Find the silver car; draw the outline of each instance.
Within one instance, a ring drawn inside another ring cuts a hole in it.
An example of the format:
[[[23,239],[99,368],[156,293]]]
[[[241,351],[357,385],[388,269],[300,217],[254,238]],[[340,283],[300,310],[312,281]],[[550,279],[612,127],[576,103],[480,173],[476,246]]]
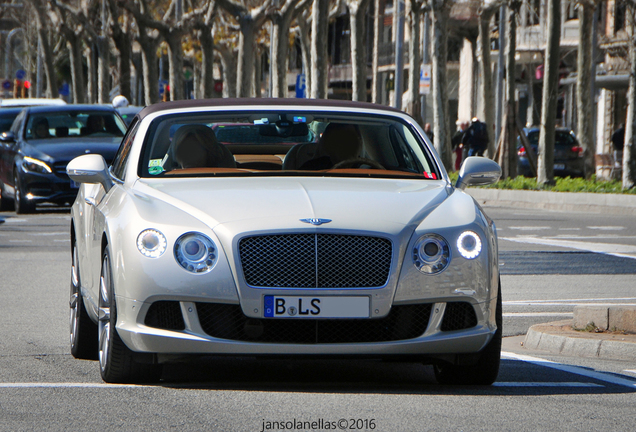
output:
[[[81,185],[71,213],[72,264],[70,330],[71,352],[77,358],[98,359],[103,380],[116,383],[160,380],[163,364],[188,356],[204,355],[377,358],[434,364],[437,381],[446,384],[492,384],[498,375],[502,333],[502,312],[495,225],[464,190],[466,186],[493,183],[502,173],[496,162],[473,156],[464,162],[456,185],[452,185],[440,159],[419,125],[403,112],[372,104],[313,100],[221,100],[165,102],[142,110],[129,129],[110,168],[100,155],[83,155],[68,163],[69,178]]]

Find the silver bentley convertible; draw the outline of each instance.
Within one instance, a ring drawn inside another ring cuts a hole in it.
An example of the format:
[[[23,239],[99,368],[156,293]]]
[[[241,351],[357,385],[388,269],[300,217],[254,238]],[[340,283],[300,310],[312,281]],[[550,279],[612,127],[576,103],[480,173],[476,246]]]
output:
[[[163,364],[190,356],[318,356],[329,358],[375,358],[432,364],[440,384],[490,384],[497,379],[503,330],[496,227],[464,188],[496,182],[502,172],[497,164],[485,158],[467,157],[454,186],[422,128],[407,114],[385,107],[363,103],[310,100],[217,99],[162,103],[145,108],[134,118],[110,168],[96,153],[77,157],[67,165],[68,176],[81,187],[72,208],[71,238],[72,250],[70,334],[71,352],[77,358],[98,359],[103,379],[110,383],[160,380]]]

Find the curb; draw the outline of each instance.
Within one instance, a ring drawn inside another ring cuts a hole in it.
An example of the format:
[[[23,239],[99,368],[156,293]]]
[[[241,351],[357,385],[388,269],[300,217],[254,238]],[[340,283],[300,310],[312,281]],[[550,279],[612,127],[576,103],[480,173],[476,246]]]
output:
[[[636,215],[636,195],[622,194],[582,193],[537,191],[478,188],[469,188],[465,190],[481,205],[500,207],[510,207],[533,208],[562,211],[611,214],[630,215]]]
[[[539,324],[531,326],[526,335],[524,342],[524,348],[533,350],[547,351],[556,354],[571,356],[633,361],[636,357],[636,335],[596,333],[589,333],[573,331],[570,326],[572,320],[565,320],[544,324]]]

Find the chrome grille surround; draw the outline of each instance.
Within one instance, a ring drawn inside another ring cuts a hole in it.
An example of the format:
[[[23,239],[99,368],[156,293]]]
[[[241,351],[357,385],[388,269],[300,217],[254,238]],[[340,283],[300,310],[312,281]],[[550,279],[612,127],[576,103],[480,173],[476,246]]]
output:
[[[239,254],[245,280],[249,286],[257,288],[376,288],[383,287],[388,281],[392,258],[392,244],[390,240],[381,237],[334,234],[284,234],[246,237],[239,241]]]

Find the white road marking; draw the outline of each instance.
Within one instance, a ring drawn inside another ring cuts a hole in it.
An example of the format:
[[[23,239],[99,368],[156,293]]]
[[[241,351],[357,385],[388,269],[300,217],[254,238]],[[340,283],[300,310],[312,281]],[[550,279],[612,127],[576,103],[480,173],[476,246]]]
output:
[[[636,259],[636,246],[605,243],[598,243],[550,239],[534,237],[524,236],[522,237],[500,237],[500,239],[520,243],[535,244],[562,247],[588,251],[597,253],[601,253],[614,256]],[[629,255],[627,254],[635,254],[635,256]]]
[[[603,385],[591,383],[573,382],[495,382],[492,386],[499,387],[579,387],[604,387]]]
[[[8,241],[15,243],[32,243],[32,240],[20,239],[11,239]]]
[[[560,316],[573,317],[573,312],[520,312],[518,313],[512,312],[508,313],[503,313],[503,317],[537,317],[546,316],[544,317]]]
[[[57,242],[70,242],[70,239],[55,239],[52,241]]]
[[[5,223],[20,223],[28,221],[26,220],[28,219],[14,218],[7,218],[6,220],[5,218]]]
[[[595,230],[606,230],[604,231],[613,230],[623,230],[624,228],[625,227],[617,226],[588,226],[587,228]]]
[[[632,389],[636,389],[636,381],[586,369],[580,367],[567,365],[559,363],[536,357],[517,354],[509,352],[501,352],[503,358],[522,361],[541,366],[547,367],[597,380],[616,385],[627,387]]]
[[[28,233],[28,235],[35,236],[51,236],[64,235],[68,235],[69,233],[65,231],[66,232],[46,232],[32,233]]]
[[[63,382],[59,383],[0,383],[0,388],[137,388],[144,387],[146,386],[132,385],[106,384],[104,383],[66,383]]]
[[[579,231],[582,229],[580,228],[558,228],[558,230],[563,231]]]
[[[510,226],[509,229],[514,230],[529,231],[550,230],[551,228],[552,227],[546,226],[520,226],[516,227],[514,226]]]
[[[590,305],[605,306],[631,306],[635,305],[636,298],[600,298],[596,299],[564,299],[542,300],[517,300],[503,301],[503,304],[508,305],[517,305],[554,306]]]

